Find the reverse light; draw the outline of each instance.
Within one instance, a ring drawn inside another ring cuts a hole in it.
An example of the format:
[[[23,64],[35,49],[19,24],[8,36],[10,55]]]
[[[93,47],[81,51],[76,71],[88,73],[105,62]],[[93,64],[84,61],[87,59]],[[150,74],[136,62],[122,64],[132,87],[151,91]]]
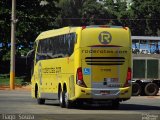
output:
[[[82,68],[80,66],[77,70],[77,80],[76,81],[77,85],[81,86],[82,87],[86,87],[85,82],[84,84],[83,77]]]

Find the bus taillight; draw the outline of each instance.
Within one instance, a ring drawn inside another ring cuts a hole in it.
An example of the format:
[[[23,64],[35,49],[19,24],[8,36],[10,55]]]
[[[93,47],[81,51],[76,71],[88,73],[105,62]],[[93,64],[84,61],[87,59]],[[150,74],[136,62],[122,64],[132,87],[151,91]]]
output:
[[[86,29],[86,26],[82,26],[82,30]]]
[[[131,85],[131,74],[132,76],[131,72],[131,68],[128,68],[126,80],[124,87],[127,87]]]
[[[77,70],[77,80],[76,81],[77,85],[81,86],[82,87],[86,87],[85,82],[84,84],[83,77],[82,68],[80,66]]]

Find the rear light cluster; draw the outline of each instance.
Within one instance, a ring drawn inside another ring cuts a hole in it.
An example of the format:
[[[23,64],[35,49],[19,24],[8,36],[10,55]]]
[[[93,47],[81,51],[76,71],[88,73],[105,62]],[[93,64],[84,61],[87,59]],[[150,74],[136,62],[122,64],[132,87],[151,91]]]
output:
[[[132,75],[131,68],[128,68],[126,80],[124,87],[132,86],[131,85],[131,77]]]
[[[94,28],[92,27],[96,28],[94,27],[99,28],[122,28],[126,30],[127,30],[127,27],[120,26],[116,26],[106,25],[91,25],[89,26],[82,26],[82,30],[86,29],[87,28]]]
[[[76,84],[82,87],[87,87],[83,80],[83,75],[82,68],[80,66],[77,70],[77,75]]]

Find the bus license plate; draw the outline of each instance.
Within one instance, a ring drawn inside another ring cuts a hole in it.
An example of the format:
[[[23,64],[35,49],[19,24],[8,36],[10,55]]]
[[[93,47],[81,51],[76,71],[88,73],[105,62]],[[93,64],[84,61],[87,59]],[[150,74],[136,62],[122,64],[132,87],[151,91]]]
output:
[[[100,91],[101,96],[102,95],[106,95],[110,94],[110,91]]]
[[[118,78],[104,78],[104,81],[107,81],[109,83],[114,83],[118,82]]]

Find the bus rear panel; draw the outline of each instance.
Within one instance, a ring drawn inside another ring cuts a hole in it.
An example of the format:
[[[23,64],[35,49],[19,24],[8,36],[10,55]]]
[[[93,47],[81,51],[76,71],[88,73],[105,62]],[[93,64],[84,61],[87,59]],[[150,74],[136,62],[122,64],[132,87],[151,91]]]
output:
[[[55,30],[46,31],[42,33],[37,37],[36,41],[35,54],[32,79],[32,97],[37,99],[38,104],[44,104],[45,100],[58,99],[61,107],[69,107],[75,103],[82,103],[83,101],[88,102],[102,101],[103,103],[112,102],[113,107],[118,107],[120,101],[129,100],[131,96],[131,45],[130,32],[129,28],[118,27],[98,26],[87,26],[85,27],[67,27]]]
[[[77,66],[77,71],[76,80],[77,85],[76,87],[77,99],[86,98],[93,100],[114,100],[116,99],[120,101],[129,99],[131,95],[131,43],[129,29],[127,28],[86,28],[81,30],[81,40],[79,44],[79,48],[78,50],[80,55],[79,56],[80,66]],[[78,75],[79,76],[79,70],[81,77],[77,77]]]

